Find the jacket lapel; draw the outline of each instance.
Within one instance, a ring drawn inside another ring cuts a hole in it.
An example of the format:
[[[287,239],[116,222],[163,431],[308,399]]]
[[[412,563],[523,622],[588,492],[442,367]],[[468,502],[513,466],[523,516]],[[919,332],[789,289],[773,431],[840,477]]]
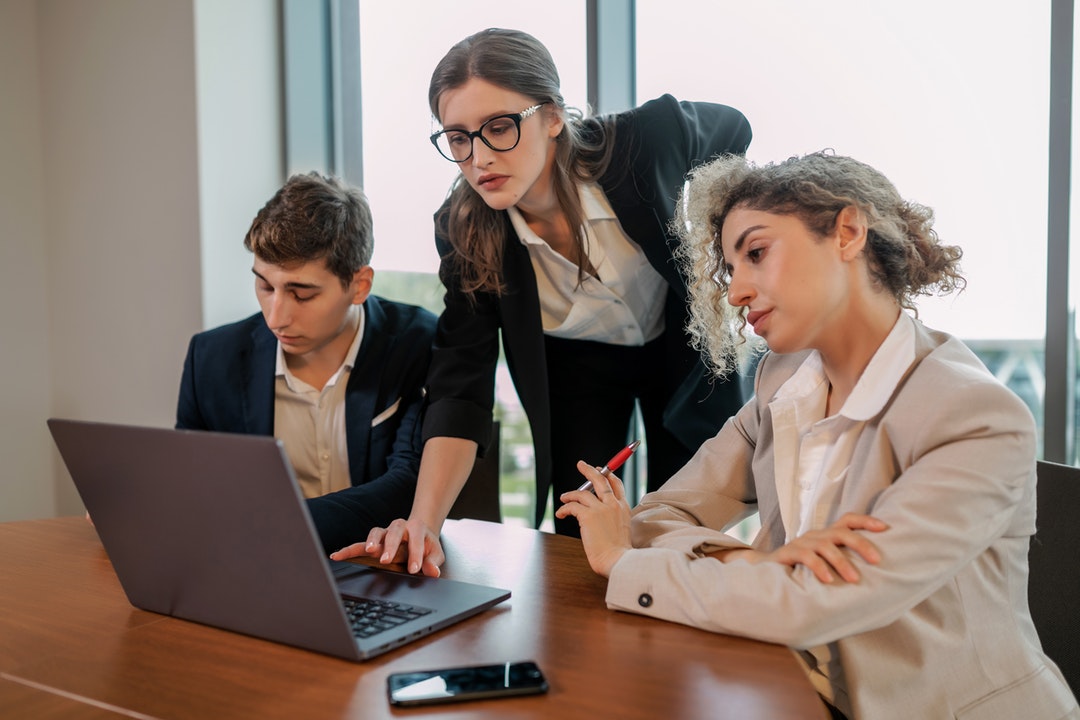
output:
[[[371,422],[377,412],[386,408],[377,408],[376,404],[381,396],[380,386],[387,349],[393,342],[393,337],[387,327],[386,316],[377,298],[369,295],[364,304],[365,314],[363,334],[356,360],[349,376],[345,400],[346,436],[352,485],[362,484],[366,480],[367,468],[361,460],[368,457],[371,432]]]
[[[260,317],[259,322],[252,332],[249,361],[241,364],[245,368],[246,376],[240,379],[244,420],[247,432],[259,435],[273,435],[274,425],[275,374],[277,341]]]
[[[685,283],[678,271],[677,265],[672,259],[672,249],[668,246],[675,243],[674,239],[667,236],[663,223],[653,208],[636,204],[625,206],[619,206],[616,210],[616,215],[625,233],[641,248],[652,267],[660,274],[681,299],[686,297]],[[656,241],[660,237],[664,237],[666,242]]]
[[[890,398],[878,415],[868,421],[866,429],[862,432],[854,450],[850,468],[870,468],[874,470],[849,474],[840,494],[840,507],[872,507],[876,495],[899,477],[905,467],[905,459],[898,457],[891,431],[894,425],[886,420],[895,402],[922,361],[940,344],[918,320],[914,321],[915,334],[915,358],[896,385]]]
[[[498,303],[506,361],[522,404],[528,416],[535,446],[536,472],[536,483],[538,498],[545,498],[551,484],[550,408],[545,343],[535,274],[528,250],[521,243],[506,215],[506,242],[504,246],[503,276],[507,284],[507,292],[500,298]],[[536,527],[541,522],[544,504],[538,500],[535,519]]]

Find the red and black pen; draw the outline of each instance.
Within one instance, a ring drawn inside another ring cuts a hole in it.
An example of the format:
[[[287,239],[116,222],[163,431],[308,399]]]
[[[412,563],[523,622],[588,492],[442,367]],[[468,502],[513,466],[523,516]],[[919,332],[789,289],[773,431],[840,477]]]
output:
[[[620,468],[634,452],[640,444],[640,440],[635,440],[618,452],[615,456],[610,459],[600,471],[600,475],[606,476]],[[592,490],[592,481],[585,481],[577,490],[579,491]]]

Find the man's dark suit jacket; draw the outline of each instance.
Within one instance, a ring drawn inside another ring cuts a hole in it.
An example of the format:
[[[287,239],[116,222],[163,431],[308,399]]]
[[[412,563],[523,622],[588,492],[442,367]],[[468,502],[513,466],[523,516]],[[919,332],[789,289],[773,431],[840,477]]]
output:
[[[370,527],[385,525],[395,518],[408,516],[415,492],[421,451],[420,430],[422,390],[430,358],[436,316],[421,308],[369,296],[365,303],[364,335],[346,387],[345,412],[351,487],[307,502],[324,548],[329,552],[366,538]],[[273,436],[277,341],[260,313],[241,321],[197,334],[191,340],[184,366],[177,410],[176,428]],[[373,427],[372,420],[400,400],[397,412]]]

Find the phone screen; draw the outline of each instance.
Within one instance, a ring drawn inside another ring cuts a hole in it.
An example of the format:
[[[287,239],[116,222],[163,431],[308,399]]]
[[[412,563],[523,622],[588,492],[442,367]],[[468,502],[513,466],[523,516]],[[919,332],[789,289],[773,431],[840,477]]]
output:
[[[404,673],[395,673],[388,676],[388,689],[391,705],[414,705],[542,693],[547,691],[548,685],[536,662],[526,661],[491,665],[462,667]]]

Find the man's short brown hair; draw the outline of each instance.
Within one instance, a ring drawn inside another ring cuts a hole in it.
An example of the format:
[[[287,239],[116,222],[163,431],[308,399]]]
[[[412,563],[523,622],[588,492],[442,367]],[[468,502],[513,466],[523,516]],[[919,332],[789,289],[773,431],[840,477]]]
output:
[[[286,265],[323,259],[329,271],[340,279],[346,287],[357,271],[370,263],[373,250],[372,217],[366,197],[360,188],[348,185],[336,177],[312,173],[292,175],[256,215],[244,240],[244,246],[262,261],[276,265]]]

